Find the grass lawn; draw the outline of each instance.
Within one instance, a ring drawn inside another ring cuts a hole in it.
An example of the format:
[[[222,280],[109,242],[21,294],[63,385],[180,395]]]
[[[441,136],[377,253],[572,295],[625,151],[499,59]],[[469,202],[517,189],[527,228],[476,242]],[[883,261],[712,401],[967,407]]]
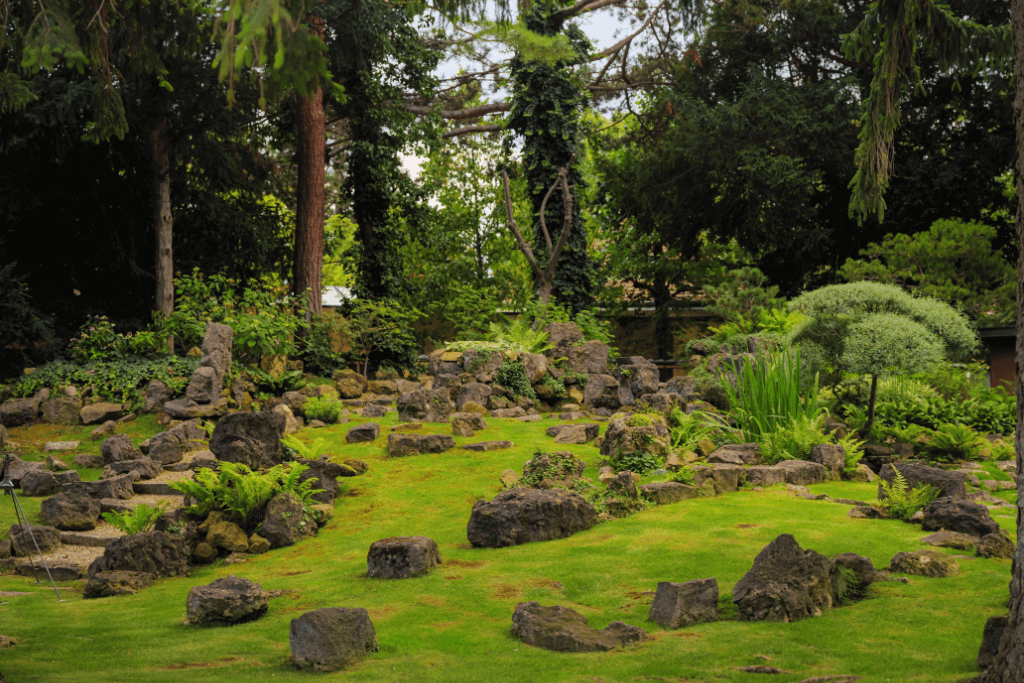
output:
[[[849,519],[847,506],[798,498],[779,487],[681,502],[602,524],[569,538],[502,549],[472,549],[464,533],[473,502],[499,493],[498,475],[507,467],[519,471],[535,450],[571,450],[588,462],[586,475],[596,480],[600,456],[593,446],[556,446],[543,430],[555,421],[528,423],[488,418],[489,429],[457,442],[510,439],[515,449],[483,453],[455,449],[443,454],[390,459],[386,455],[386,429],[397,420],[394,412],[380,420],[383,436],[374,443],[345,445],[345,431],[362,420],[299,434],[301,440],[324,438],[323,451],[338,459],[357,457],[370,463],[368,474],[343,481],[332,521],[314,538],[231,567],[219,563],[195,570],[190,577],[161,579],[135,596],[83,601],[82,582],[69,584],[68,601],[59,604],[51,591],[21,576],[0,575],[0,591],[33,591],[31,596],[0,598],[0,633],[21,639],[19,646],[0,651],[0,669],[9,682],[154,682],[335,680],[354,681],[670,681],[761,682],[767,678],[736,669],[765,663],[794,673],[767,677],[777,683],[793,683],[812,676],[859,675],[865,681],[950,682],[972,677],[985,619],[1005,612],[1011,561],[963,557],[958,577],[874,584],[863,601],[793,624],[739,622],[729,593],[750,566],[756,554],[779,533],[792,533],[802,546],[829,555],[855,551],[883,568],[895,552],[922,549],[920,527],[893,521]],[[289,664],[288,622],[306,611],[334,606],[367,608],[376,628],[380,651],[350,669],[332,674],[304,674]],[[514,607],[524,599],[572,607],[600,629],[616,619],[648,629],[653,640],[610,653],[562,654],[525,646],[508,634]],[[184,626],[185,598],[190,588],[233,573],[293,594],[272,600],[268,614],[256,622],[218,629]],[[718,578],[721,621],[670,632],[645,621],[657,582]],[[423,534],[437,541],[445,564],[424,578],[394,581],[365,579],[367,549],[378,538]],[[30,460],[46,440],[86,438],[90,429],[37,426],[10,430]],[[832,481],[811,487],[813,492],[872,501],[875,485]],[[152,418],[141,418],[128,431],[138,441],[159,430]],[[13,505],[0,498],[0,538],[13,522]],[[997,510],[994,519],[1015,535],[1015,517]],[[39,499],[22,498],[27,513],[38,521]],[[451,433],[448,425],[427,425],[418,433]],[[83,441],[81,452],[98,452],[98,442]]]

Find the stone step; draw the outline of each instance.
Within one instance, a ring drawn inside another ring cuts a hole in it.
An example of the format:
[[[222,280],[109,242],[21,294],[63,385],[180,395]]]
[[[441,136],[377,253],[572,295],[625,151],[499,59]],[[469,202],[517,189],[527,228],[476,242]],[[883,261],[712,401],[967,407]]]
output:
[[[134,483],[133,489],[136,494],[143,495],[177,496],[184,497],[183,493],[172,488],[167,484],[162,482],[146,481],[139,481]]]
[[[52,562],[47,562],[51,577],[55,581],[61,582],[78,580],[85,577],[87,573],[87,566],[77,563],[64,561]],[[17,572],[23,576],[32,577],[36,576],[44,582],[48,579],[39,557],[33,558],[36,569],[34,573],[32,562],[27,560],[19,561],[16,567]]]
[[[106,547],[116,539],[116,537],[108,537],[94,536],[82,533],[63,531],[61,534],[61,542],[65,545],[70,545],[96,547]]]

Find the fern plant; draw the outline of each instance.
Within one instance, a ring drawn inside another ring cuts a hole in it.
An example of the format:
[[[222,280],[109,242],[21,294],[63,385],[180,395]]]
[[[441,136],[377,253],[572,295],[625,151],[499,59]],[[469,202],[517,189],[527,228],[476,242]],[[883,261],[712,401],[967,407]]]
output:
[[[766,464],[775,464],[783,460],[796,459],[804,459],[810,454],[813,447],[828,441],[823,429],[825,416],[810,417],[801,415],[793,418],[788,425],[781,425],[773,430],[761,435],[759,439],[762,450],[762,458]]]
[[[836,444],[844,448],[845,460],[843,471],[848,474],[856,470],[862,455],[862,449],[865,443],[863,440],[857,439],[852,432],[841,439],[836,439]]]
[[[881,507],[889,511],[893,517],[906,521],[910,520],[914,513],[921,510],[935,500],[939,494],[939,489],[930,485],[925,485],[909,488],[906,479],[894,466],[895,475],[892,482],[880,481],[880,486],[886,497],[879,502]]]
[[[719,430],[698,415],[702,413],[686,414],[677,407],[673,407],[669,414],[668,419],[672,448],[677,449],[688,449],[700,442],[702,439],[710,437]]]
[[[979,458],[981,449],[987,445],[986,441],[970,427],[962,424],[950,424],[946,423],[933,433],[930,439],[925,445],[925,451],[934,459],[944,461],[957,459],[966,460],[974,460]]]
[[[505,325],[490,323],[487,337],[491,341],[521,346],[532,353],[543,353],[554,346],[548,342],[548,332],[532,328],[524,317],[520,317]]]
[[[252,530],[259,522],[267,505],[274,496],[283,492],[295,494],[307,508],[313,504],[312,497],[323,489],[313,489],[313,480],[298,481],[308,467],[298,463],[286,463],[277,465],[264,472],[254,472],[244,465],[237,463],[221,462],[217,470],[202,468],[195,474],[194,481],[186,480],[170,483],[171,487],[193,498],[196,502],[187,509],[190,513],[203,518],[215,510],[238,513],[246,530]]]
[[[150,531],[166,512],[166,502],[153,507],[143,503],[128,512],[122,513],[111,511],[102,514],[103,519],[122,532],[128,535]]]

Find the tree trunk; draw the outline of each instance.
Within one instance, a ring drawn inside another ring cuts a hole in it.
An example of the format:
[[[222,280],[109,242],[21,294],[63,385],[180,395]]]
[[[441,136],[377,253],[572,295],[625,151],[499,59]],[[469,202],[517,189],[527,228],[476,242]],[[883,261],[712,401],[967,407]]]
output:
[[[305,298],[307,323],[315,315],[321,315],[322,274],[324,237],[323,226],[325,171],[325,120],[322,89],[319,85],[306,96],[298,96],[297,137],[297,184],[295,246],[293,280],[293,292]],[[313,19],[314,32],[322,36],[322,21]]]
[[[1011,25],[1013,34],[1015,89],[1014,109],[1016,140],[1015,172],[1018,206],[1015,218],[1015,227],[1018,244],[1017,303],[1016,333],[1015,390],[1017,402],[1017,428],[1015,434],[1016,464],[1018,473],[1024,471],[1024,379],[1021,374],[1024,369],[1024,0],[1011,0]],[[1021,508],[1024,498],[1018,497],[1017,526],[1017,544],[1012,566],[1008,620],[995,662],[978,680],[987,683],[1018,683],[1024,680],[1024,595],[1021,590],[1024,579],[1024,516]]]
[[[666,279],[659,276],[655,276],[652,289],[652,298],[655,309],[654,313],[655,323],[655,339],[658,357],[662,359],[671,359],[673,355],[673,339],[670,326],[670,307],[672,299],[669,284]]]
[[[877,393],[877,387],[878,379],[877,375],[872,375],[868,409],[868,418],[863,430],[862,437],[867,440],[872,430],[875,417],[875,408]]]
[[[174,310],[172,234],[173,224],[170,201],[169,150],[170,146],[166,117],[161,117],[155,123],[151,131],[150,139],[153,162],[152,190],[153,194],[153,222],[155,237],[155,276],[156,282],[155,309],[168,317]],[[168,351],[173,353],[173,336],[168,341]]]

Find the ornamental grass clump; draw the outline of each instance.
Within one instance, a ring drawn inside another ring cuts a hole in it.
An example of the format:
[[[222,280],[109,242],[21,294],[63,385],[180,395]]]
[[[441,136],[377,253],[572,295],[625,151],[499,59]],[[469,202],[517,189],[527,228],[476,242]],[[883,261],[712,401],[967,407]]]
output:
[[[818,377],[807,378],[802,375],[800,349],[791,352],[787,350],[758,354],[752,362],[742,362],[735,377],[720,372],[721,383],[727,395],[736,427],[724,429],[732,441],[739,443],[761,440],[764,435],[778,433],[792,427],[796,419],[815,420],[825,411],[818,403]]]

